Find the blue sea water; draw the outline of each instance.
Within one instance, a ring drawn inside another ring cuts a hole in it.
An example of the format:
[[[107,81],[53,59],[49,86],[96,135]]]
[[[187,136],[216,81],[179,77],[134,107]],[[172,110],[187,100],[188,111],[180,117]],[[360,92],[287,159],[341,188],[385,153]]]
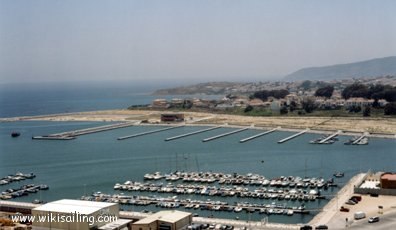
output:
[[[70,141],[40,141],[30,139],[34,135],[42,135],[103,125],[103,122],[61,122],[39,121],[0,122],[0,177],[20,171],[25,173],[34,172],[37,176],[34,180],[18,182],[0,187],[0,191],[30,183],[50,185],[50,190],[15,199],[22,201],[30,201],[37,199],[48,201],[64,198],[77,199],[84,195],[96,191],[107,193],[118,193],[112,189],[115,183],[123,183],[128,180],[143,181],[143,174],[159,171],[165,173],[178,170],[187,171],[207,171],[244,174],[249,173],[258,173],[270,178],[284,176],[317,177],[330,178],[334,172],[343,171],[346,176],[336,181],[341,185],[358,172],[377,171],[394,171],[396,140],[372,138],[368,146],[346,146],[342,144],[348,137],[340,137],[340,141],[332,145],[312,145],[307,142],[319,136],[314,134],[306,134],[283,144],[277,144],[277,141],[292,134],[288,132],[276,132],[242,144],[239,140],[258,133],[258,130],[250,130],[213,141],[203,143],[202,139],[229,131],[229,128],[223,128],[168,142],[164,138],[202,129],[202,127],[185,127],[122,141],[117,140],[118,137],[155,129],[159,127],[136,126],[82,136]],[[35,115],[71,111],[123,108],[135,103],[140,104],[151,100],[150,95],[140,94],[138,88],[135,92],[129,93],[129,87],[112,90],[93,89],[79,88],[52,87],[41,90],[31,89],[14,98],[7,98],[14,102],[2,101],[2,117],[12,116]],[[256,213],[249,215],[245,213],[214,212],[193,210],[203,216],[215,215],[215,217],[260,220],[265,216]],[[205,197],[190,195],[179,195],[178,198],[226,200],[231,204],[235,202],[270,203],[275,201],[262,199],[244,198]],[[296,214],[291,217],[280,215],[269,215],[269,222],[300,223],[309,221],[314,215],[300,215]],[[305,205],[310,209],[321,209],[329,200],[308,201]],[[156,207],[123,206],[124,209],[138,211],[145,209],[160,210]],[[330,198],[339,188],[321,191]],[[300,202],[276,201],[275,202],[292,206],[299,206]],[[11,131],[19,131],[22,135],[17,138],[10,138]],[[123,192],[128,195],[149,194],[136,192]],[[172,196],[175,194],[154,194],[160,196]],[[22,109],[30,105],[29,110]]]
[[[0,84],[0,117],[10,117],[39,115],[99,110],[118,109],[125,109],[132,105],[141,105],[150,104],[153,99],[160,98],[166,98],[164,99],[195,97],[217,99],[221,97],[218,95],[180,95],[154,96],[152,94],[156,89],[170,87],[168,82],[155,83],[111,82],[91,82],[73,83],[52,83]]]

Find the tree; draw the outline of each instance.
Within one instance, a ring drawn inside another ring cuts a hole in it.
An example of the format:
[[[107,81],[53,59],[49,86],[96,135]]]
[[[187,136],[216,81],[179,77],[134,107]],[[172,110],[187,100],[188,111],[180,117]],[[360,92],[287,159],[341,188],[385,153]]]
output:
[[[313,112],[315,108],[315,104],[313,99],[311,98],[307,98],[302,101],[302,106],[304,110],[308,113],[309,113]]]
[[[373,100],[375,101],[372,103],[372,107],[375,108],[379,108],[380,106],[379,100],[377,98]]]
[[[254,92],[253,96],[254,98],[258,98],[264,101],[266,101],[269,96],[269,92],[266,90],[260,90],[262,91],[258,91]]]
[[[287,114],[288,112],[288,110],[286,106],[282,106],[280,109],[280,114]]]
[[[273,90],[269,92],[271,92],[271,96],[272,96],[278,99],[286,97],[289,93],[289,91],[285,89],[281,89],[279,90]]]
[[[244,110],[245,113],[249,112],[253,110],[253,107],[250,105],[248,105]]]
[[[342,95],[344,99],[348,99],[352,97],[361,97],[368,98],[369,96],[369,91],[367,87],[367,86],[364,85],[359,83],[355,83],[353,84],[348,86],[342,91]]]
[[[387,115],[396,115],[396,102],[390,102],[392,103],[388,103],[385,107],[384,110],[384,114]]]
[[[362,110],[360,106],[356,106],[354,105],[350,107],[349,108],[349,112],[350,112],[353,113],[351,112],[357,113],[361,111]]]
[[[368,106],[366,106],[363,111],[363,116],[365,117],[369,117],[371,114],[371,108]]]
[[[323,87],[322,87],[316,90],[315,95],[315,96],[322,97],[330,98],[332,96],[334,89],[334,87],[330,85],[328,85]]]
[[[289,108],[291,113],[292,112],[297,108],[297,103],[295,101],[291,101],[290,104]]]
[[[301,87],[305,90],[308,90],[311,86],[312,82],[308,80],[305,80],[307,81],[302,82],[300,86]]]
[[[391,88],[393,89],[388,89],[384,91],[384,99],[389,102],[395,102],[396,100],[396,88]]]

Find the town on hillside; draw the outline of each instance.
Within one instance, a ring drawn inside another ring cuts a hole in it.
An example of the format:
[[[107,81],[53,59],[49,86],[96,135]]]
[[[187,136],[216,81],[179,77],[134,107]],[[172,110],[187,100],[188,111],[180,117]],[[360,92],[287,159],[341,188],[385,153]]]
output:
[[[328,115],[335,116],[350,115],[357,116],[396,115],[396,76],[383,76],[385,77],[370,78],[348,79],[325,81],[312,81],[308,80],[296,82],[280,82],[236,83],[204,83],[192,86],[156,91],[155,94],[190,94],[201,94],[223,95],[217,99],[206,99],[199,96],[188,98],[174,98],[169,100],[158,98],[152,101],[148,108],[157,109],[188,110],[212,112],[221,112],[245,115],[284,115],[288,114],[293,115]]]

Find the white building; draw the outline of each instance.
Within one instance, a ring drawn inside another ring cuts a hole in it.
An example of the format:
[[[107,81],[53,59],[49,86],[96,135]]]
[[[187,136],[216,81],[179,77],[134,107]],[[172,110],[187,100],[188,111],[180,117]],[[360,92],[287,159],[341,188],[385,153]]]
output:
[[[54,202],[47,203],[36,208],[32,209],[32,215],[36,218],[32,224],[34,230],[61,229],[87,230],[92,229],[97,229],[109,223],[117,222],[119,214],[119,205],[115,203],[98,202],[77,200],[62,199]]]

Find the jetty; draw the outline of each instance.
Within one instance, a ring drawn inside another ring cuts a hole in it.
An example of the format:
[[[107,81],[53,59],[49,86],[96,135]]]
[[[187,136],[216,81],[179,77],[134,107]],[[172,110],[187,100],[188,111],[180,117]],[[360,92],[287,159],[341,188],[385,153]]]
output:
[[[298,133],[292,135],[288,137],[278,141],[279,144],[281,144],[285,142],[295,138],[307,132],[308,131],[310,130],[308,129],[306,129]]]
[[[172,129],[180,128],[186,126],[184,125],[178,125],[180,126],[175,126],[159,129],[154,130],[140,133],[135,134],[121,137],[118,137],[117,140],[124,140],[130,138],[138,137],[141,136],[155,133],[164,131]]]
[[[100,132],[107,131],[115,129],[123,128],[132,126],[137,124],[134,122],[122,122],[124,123],[119,123],[101,126],[77,130],[64,132],[40,136],[33,136],[32,139],[35,140],[70,140],[74,139],[78,136],[90,134]]]
[[[338,130],[338,131],[323,139],[318,142],[320,144],[326,143],[328,141],[333,138],[337,136],[341,133],[343,132],[340,130]]]
[[[169,141],[185,137],[201,133],[217,129],[223,127],[221,126],[218,126],[209,128],[201,130],[200,130],[193,132],[188,133],[179,135],[177,136],[166,138],[165,141]]]
[[[281,127],[278,127],[273,129],[260,133],[255,135],[247,138],[242,139],[238,142],[243,143],[249,141],[262,136],[265,135],[266,135],[275,131],[279,129]]]
[[[250,128],[248,127],[246,128],[244,128],[240,129],[225,133],[211,137],[203,139],[202,142],[206,142],[210,141],[223,137],[231,135],[237,133],[244,131]]]

